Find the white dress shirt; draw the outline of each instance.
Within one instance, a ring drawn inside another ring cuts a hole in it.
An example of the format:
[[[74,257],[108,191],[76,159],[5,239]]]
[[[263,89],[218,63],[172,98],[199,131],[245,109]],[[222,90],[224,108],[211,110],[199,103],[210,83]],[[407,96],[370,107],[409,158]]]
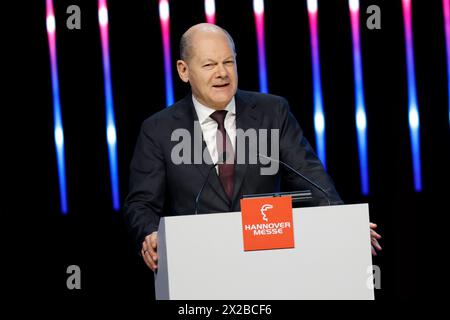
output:
[[[202,104],[192,95],[193,102],[199,121],[203,135],[203,139],[205,140],[207,147],[213,163],[218,163],[218,155],[216,141],[216,137],[218,126],[217,122],[209,116],[217,110],[208,107]],[[224,123],[225,129],[230,139],[232,144],[233,150],[235,150],[236,138],[236,124],[235,99],[234,96],[224,110],[228,111],[225,118]],[[218,167],[216,167],[216,171],[218,172]]]

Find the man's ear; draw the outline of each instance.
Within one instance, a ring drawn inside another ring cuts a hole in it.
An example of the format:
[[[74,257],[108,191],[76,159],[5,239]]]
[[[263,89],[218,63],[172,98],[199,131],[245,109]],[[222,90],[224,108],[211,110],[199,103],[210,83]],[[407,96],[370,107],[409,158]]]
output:
[[[177,69],[179,76],[183,82],[187,83],[189,80],[189,72],[188,67],[186,62],[182,60],[178,60],[176,66],[177,64]]]

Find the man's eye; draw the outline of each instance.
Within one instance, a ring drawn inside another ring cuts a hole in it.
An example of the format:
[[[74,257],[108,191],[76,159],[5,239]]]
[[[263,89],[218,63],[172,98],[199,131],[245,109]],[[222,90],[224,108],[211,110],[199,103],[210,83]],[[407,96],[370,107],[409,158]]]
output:
[[[211,64],[205,64],[204,67],[211,67],[213,65]]]
[[[226,61],[225,64],[230,65],[234,64],[234,61]]]

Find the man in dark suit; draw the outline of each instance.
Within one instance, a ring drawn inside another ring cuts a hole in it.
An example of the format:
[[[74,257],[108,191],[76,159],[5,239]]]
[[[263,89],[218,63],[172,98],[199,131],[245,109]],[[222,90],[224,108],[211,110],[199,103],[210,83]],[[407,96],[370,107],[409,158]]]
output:
[[[237,90],[238,81],[235,49],[231,36],[220,27],[209,24],[200,24],[192,27],[183,35],[180,45],[181,59],[177,61],[177,70],[182,81],[190,84],[192,92],[169,108],[164,109],[144,121],[137,143],[131,165],[130,192],[125,202],[125,219],[138,244],[140,252],[150,269],[157,269],[157,233],[160,216],[192,214],[197,210],[201,213],[240,211],[240,197],[245,194],[269,193],[279,191],[281,186],[290,191],[310,189],[317,205],[342,204],[331,180],[303,134],[302,130],[290,111],[286,99],[277,96]],[[266,154],[271,150],[270,158],[279,159],[293,167],[321,187],[327,195],[307,183],[293,172],[282,167],[269,174],[263,174],[263,168],[274,163],[250,162],[251,156],[262,152],[254,147],[263,146]],[[258,134],[259,130],[275,133],[275,139],[257,136],[257,143],[240,144],[243,132]],[[379,235],[372,229],[372,245],[381,250],[377,241]],[[205,182],[204,188],[198,203],[194,200]]]

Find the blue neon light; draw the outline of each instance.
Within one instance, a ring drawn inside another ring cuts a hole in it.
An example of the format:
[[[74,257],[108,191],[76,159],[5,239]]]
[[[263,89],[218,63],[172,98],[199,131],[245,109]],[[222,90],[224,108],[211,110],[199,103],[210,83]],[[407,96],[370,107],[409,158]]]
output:
[[[403,0],[402,4],[403,4],[404,27],[405,33],[405,42],[407,69],[408,102],[408,116],[412,157],[413,167],[414,187],[416,192],[422,191],[421,157],[420,159],[420,122],[417,98],[414,61],[413,40],[411,5],[411,0]]]
[[[366,111],[364,97],[363,77],[361,53],[360,42],[359,15],[359,0],[349,0],[352,35],[353,51],[353,58],[355,102],[356,106],[355,111],[355,118],[357,133],[358,152],[360,167],[360,181],[363,195],[369,195],[369,183],[367,145],[367,126]]]

